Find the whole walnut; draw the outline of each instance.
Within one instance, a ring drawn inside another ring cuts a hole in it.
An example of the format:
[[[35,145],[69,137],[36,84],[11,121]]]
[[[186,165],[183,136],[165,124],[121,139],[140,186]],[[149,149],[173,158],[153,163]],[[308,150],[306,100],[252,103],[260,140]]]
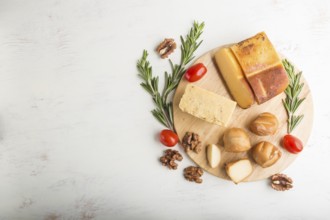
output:
[[[254,133],[260,136],[264,136],[271,135],[275,134],[278,128],[279,124],[278,120],[275,115],[272,114],[268,112],[263,112],[265,113],[261,113],[250,125],[250,130]]]

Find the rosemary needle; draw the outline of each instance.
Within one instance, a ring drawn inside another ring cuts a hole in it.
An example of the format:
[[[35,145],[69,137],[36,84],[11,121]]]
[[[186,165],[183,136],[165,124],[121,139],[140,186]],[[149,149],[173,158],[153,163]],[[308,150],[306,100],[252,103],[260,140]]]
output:
[[[295,113],[298,108],[305,99],[306,98],[299,98],[299,95],[302,90],[304,83],[300,83],[302,72],[296,73],[295,74],[295,70],[294,66],[287,60],[285,58],[282,62],[287,73],[289,78],[289,84],[285,91],[286,97],[286,98],[282,100],[284,106],[286,110],[288,117],[287,121],[288,123],[287,129],[288,133],[291,133],[302,120],[304,116],[305,115],[295,115]]]

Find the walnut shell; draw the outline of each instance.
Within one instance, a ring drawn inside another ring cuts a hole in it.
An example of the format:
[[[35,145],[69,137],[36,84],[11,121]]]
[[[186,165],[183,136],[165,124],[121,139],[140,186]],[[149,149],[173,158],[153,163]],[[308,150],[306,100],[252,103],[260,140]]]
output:
[[[265,141],[263,141],[259,143],[252,149],[252,155],[257,164],[264,168],[269,167],[276,163],[281,157],[282,154],[280,150],[275,146],[269,142]]]
[[[275,115],[272,114],[268,112],[263,112],[265,113],[261,113],[250,125],[250,130],[254,133],[260,136],[264,136],[271,135],[275,134],[277,130],[279,125],[278,120]]]
[[[243,129],[239,128],[229,128],[224,134],[224,145],[225,151],[232,152],[243,152],[249,150],[251,147],[250,140],[247,134]]]

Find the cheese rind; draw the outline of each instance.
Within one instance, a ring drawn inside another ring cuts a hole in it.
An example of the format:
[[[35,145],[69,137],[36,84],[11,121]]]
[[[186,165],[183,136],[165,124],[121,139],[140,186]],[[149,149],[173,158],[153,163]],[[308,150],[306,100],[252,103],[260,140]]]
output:
[[[289,83],[289,80],[281,60],[275,49],[265,33],[262,32],[254,36],[231,46],[231,50],[232,50],[245,75],[245,76],[251,87],[258,103],[261,104],[281,93],[285,90]]]
[[[242,68],[246,76],[251,76],[250,75],[261,71],[273,66],[274,64],[279,62],[280,58],[267,36],[264,32],[256,34],[256,35],[231,46],[231,48]]]
[[[208,122],[222,126],[227,126],[231,118],[236,106],[236,102],[215,93],[209,91],[190,84],[188,84],[182,97],[179,104],[179,108],[184,112],[188,113],[196,117],[204,120]]]
[[[262,71],[257,74],[252,75],[248,77],[248,80],[250,84],[253,89],[256,96],[256,101],[260,104],[261,104],[281,93],[286,89],[289,83],[289,80],[286,72],[281,62],[271,67]]]
[[[246,80],[243,72],[233,53],[230,48],[220,48],[215,54],[215,58],[216,62],[221,74],[225,81],[231,94],[239,106],[244,109],[250,107],[254,102],[254,95],[249,85]]]

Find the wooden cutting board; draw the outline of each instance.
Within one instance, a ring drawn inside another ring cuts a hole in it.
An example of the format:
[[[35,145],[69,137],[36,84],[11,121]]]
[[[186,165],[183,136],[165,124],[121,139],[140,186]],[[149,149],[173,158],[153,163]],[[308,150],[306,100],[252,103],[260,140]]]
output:
[[[260,105],[255,104],[247,109],[242,109],[237,105],[229,124],[227,128],[212,124],[197,118],[187,113],[182,112],[179,108],[179,103],[188,82],[183,77],[176,91],[173,101],[173,109],[174,125],[180,140],[180,142],[187,131],[198,133],[202,142],[202,151],[198,154],[191,151],[187,153],[192,160],[199,166],[208,172],[223,179],[229,179],[225,171],[224,166],[227,162],[233,161],[242,158],[248,157],[253,164],[254,172],[244,181],[255,181],[264,179],[276,173],[280,173],[286,168],[295,160],[297,156],[304,155],[304,150],[299,154],[292,154],[285,150],[281,145],[281,141],[283,137],[287,132],[287,115],[282,102],[286,95],[283,93]],[[263,168],[256,164],[250,154],[250,151],[242,153],[235,153],[225,152],[223,148],[223,134],[225,130],[232,127],[239,127],[246,130],[250,138],[252,146],[256,145],[259,141],[268,141],[279,147],[282,152],[282,156],[279,161],[269,168]],[[206,53],[197,59],[195,63],[201,62],[206,66],[208,70],[205,76],[200,80],[192,84],[213,92],[233,100],[217,67],[214,58],[214,54],[220,47]],[[292,134],[301,139],[305,146],[310,135],[312,127],[313,115],[313,106],[311,94],[307,83],[303,76],[301,80],[305,85],[299,97],[306,97],[306,99],[297,110],[296,114],[304,114],[304,118],[300,124],[295,129]],[[262,137],[256,135],[249,131],[248,126],[261,112],[270,112],[277,116],[280,125],[278,131],[275,135]],[[208,164],[206,154],[206,146],[209,144],[217,144],[221,150],[221,161],[218,167],[212,169]]]

